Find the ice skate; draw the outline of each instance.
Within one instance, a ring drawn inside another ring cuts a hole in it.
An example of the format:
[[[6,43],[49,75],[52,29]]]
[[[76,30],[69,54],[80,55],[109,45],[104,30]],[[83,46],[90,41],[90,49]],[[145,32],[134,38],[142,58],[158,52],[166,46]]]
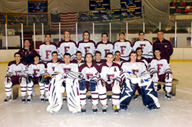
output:
[[[6,100],[5,98],[4,101],[6,103],[11,101],[11,96],[7,96]]]
[[[107,105],[103,105],[102,108],[102,112],[105,114],[107,111],[108,106]]]
[[[94,113],[94,114],[99,110],[97,106],[98,105],[94,105],[93,104],[92,109]]]
[[[22,98],[22,102],[25,103],[26,99],[26,97],[24,95]]]
[[[27,102],[30,103],[32,100],[32,98],[30,94],[27,98]]]
[[[42,95],[41,94],[40,99],[43,103],[45,100],[45,99],[44,95]]]

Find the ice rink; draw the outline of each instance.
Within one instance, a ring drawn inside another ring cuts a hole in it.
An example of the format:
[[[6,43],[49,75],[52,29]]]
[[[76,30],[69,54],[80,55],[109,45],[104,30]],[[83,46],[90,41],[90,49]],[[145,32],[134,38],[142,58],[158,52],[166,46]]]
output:
[[[89,127],[87,126],[96,127],[151,127],[192,127],[192,83],[191,85],[192,77],[192,62],[171,62],[171,66],[173,73],[173,77],[179,80],[179,84],[177,86],[177,91],[176,96],[172,97],[172,99],[168,101],[168,100],[164,98],[164,93],[162,90],[158,92],[159,97],[159,101],[161,105],[161,109],[151,111],[147,108],[143,106],[141,97],[136,101],[132,100],[129,107],[127,111],[123,112],[120,111],[118,115],[113,112],[112,107],[111,101],[108,101],[109,108],[105,116],[101,111],[101,105],[99,105],[100,110],[97,114],[93,114],[91,107],[91,102],[88,102],[87,106],[87,110],[86,114],[79,113],[75,114],[70,113],[67,108],[67,104],[64,103],[62,110],[55,114],[51,114],[45,111],[48,104],[40,102],[39,95],[40,95],[39,88],[36,87],[35,91],[36,95],[30,104],[26,103],[25,104],[21,103],[21,97],[6,104],[4,103],[5,95],[4,85],[3,83],[7,64],[0,64],[0,127],[63,127]]]

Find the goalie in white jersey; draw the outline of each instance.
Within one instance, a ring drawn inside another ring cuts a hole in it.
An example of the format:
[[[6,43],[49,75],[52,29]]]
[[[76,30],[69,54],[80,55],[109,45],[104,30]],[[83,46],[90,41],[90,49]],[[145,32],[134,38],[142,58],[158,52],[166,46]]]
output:
[[[124,32],[120,32],[119,35],[119,40],[115,41],[114,44],[114,52],[119,51],[121,54],[121,58],[124,60],[128,60],[129,59],[129,55],[132,50],[132,43],[128,40],[125,39],[125,33]]]
[[[161,81],[166,83],[164,87],[165,87],[165,97],[168,99],[172,98],[171,97],[169,93],[171,92],[172,82],[172,71],[170,67],[167,59],[162,58],[160,54],[161,54],[161,50],[158,48],[157,47],[154,51],[155,56],[151,61],[149,66],[149,70],[151,74],[151,75],[155,72],[159,73],[158,74],[158,79],[156,79],[156,82]],[[159,90],[160,88],[162,86],[159,86]]]
[[[51,34],[47,33],[45,36],[45,42],[43,42],[39,45],[37,53],[38,51],[39,55],[40,53],[41,59],[43,62],[47,62],[51,60],[52,59],[51,54],[53,51],[57,51],[57,47],[56,43],[52,42],[51,41]]]
[[[97,112],[98,110],[97,106],[98,102],[98,93],[97,82],[98,78],[96,76],[98,75],[98,71],[99,67],[98,68],[97,64],[92,62],[93,58],[93,55],[91,53],[87,53],[85,56],[85,59],[86,63],[82,64],[79,68],[79,72],[82,73],[85,79],[82,79],[80,82],[80,94],[81,104],[81,108],[82,112],[85,112],[86,110],[86,93],[87,91],[91,91],[92,101],[93,106],[92,107],[93,112]]]
[[[84,31],[83,36],[83,40],[78,42],[78,43],[77,47],[79,52],[80,50],[84,59],[85,54],[90,53],[93,55],[94,55],[95,49],[95,42],[92,40],[90,40],[90,33],[88,31]]]
[[[98,42],[96,45],[96,50],[101,52],[102,56],[101,54],[101,59],[104,60],[106,56],[107,53],[109,52],[113,52],[113,43],[108,41],[108,34],[107,33],[103,33],[101,34],[102,40],[103,41]]]
[[[40,94],[41,92],[40,98],[43,103],[45,99],[44,93],[45,95],[45,90],[44,77],[46,73],[46,65],[42,62],[40,62],[40,56],[37,52],[34,56],[34,62],[30,64],[29,63],[28,70],[27,75],[28,73],[27,82],[27,87],[28,91],[27,89],[28,96],[27,101],[28,103],[31,102],[32,98],[32,92],[33,86],[34,84],[38,84],[40,87]]]
[[[60,41],[58,44],[58,46],[59,56],[62,60],[65,53],[69,53],[71,55],[71,59],[74,59],[75,58],[75,54],[77,50],[76,42],[72,40],[70,40],[70,35],[71,35],[70,31],[66,30],[64,33],[64,40]]]
[[[25,98],[27,89],[26,76],[27,78],[27,66],[26,62],[22,61],[21,60],[21,54],[18,52],[17,51],[14,55],[14,58],[15,60],[8,63],[6,74],[4,82],[5,86],[5,90],[7,98],[3,101],[5,102],[9,102],[11,99],[11,88],[13,85],[20,84],[21,90],[22,101],[23,103],[25,102]]]
[[[107,104],[107,100],[106,91],[112,91],[113,95],[112,96],[112,100],[113,108],[116,113],[119,111],[119,103],[120,86],[120,77],[119,79],[120,71],[120,65],[113,62],[113,54],[110,52],[108,52],[106,56],[106,63],[101,64],[100,67],[99,72],[100,80],[98,82],[98,89],[100,101],[103,106],[102,108],[104,113],[105,112],[106,112],[108,107]]]
[[[135,42],[134,42],[133,46],[133,50],[135,50],[139,47],[141,47],[143,51],[142,56],[148,60],[152,58],[153,56],[153,51],[152,44],[149,40],[145,39],[144,40],[145,34],[144,32],[139,32],[139,39]]]
[[[138,84],[141,89],[142,93],[143,104],[149,108],[151,110],[160,108],[160,103],[159,105],[158,99],[157,92],[154,87],[154,83],[153,83],[151,78],[149,72],[146,71],[146,68],[143,62],[137,61],[137,55],[135,51],[132,51],[130,54],[130,59],[128,62],[124,62],[121,67],[123,72],[120,76],[123,83],[123,85],[120,96],[120,107],[122,110],[126,110],[131,100],[136,88],[137,84]]]

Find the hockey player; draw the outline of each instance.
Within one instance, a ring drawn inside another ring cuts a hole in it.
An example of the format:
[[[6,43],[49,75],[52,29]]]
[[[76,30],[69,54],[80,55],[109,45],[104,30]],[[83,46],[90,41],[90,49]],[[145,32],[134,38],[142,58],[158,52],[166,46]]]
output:
[[[84,31],[83,36],[83,40],[78,42],[77,49],[78,47],[78,51],[81,51],[83,58],[84,59],[85,54],[88,53],[94,54],[95,50],[95,42],[92,40],[90,40],[90,33],[88,31]]]
[[[34,62],[29,65],[28,68],[27,86],[28,89],[27,92],[28,93],[27,102],[30,103],[32,99],[32,93],[33,85],[35,84],[39,84],[40,88],[40,94],[41,92],[40,99],[43,103],[45,99],[44,92],[45,94],[45,92],[44,75],[45,77],[46,71],[46,65],[42,62],[40,62],[40,56],[39,54],[35,54],[34,57]]]
[[[121,53],[118,51],[115,52],[115,57],[113,62],[118,64],[121,65],[123,61],[121,58]]]
[[[128,60],[129,59],[129,55],[132,50],[132,43],[128,40],[125,39],[125,33],[124,32],[120,32],[119,35],[119,40],[115,41],[114,44],[114,52],[119,51],[120,51],[121,54],[121,58],[124,60]]]
[[[21,55],[22,56],[22,60],[26,62],[28,64],[33,62],[34,61],[33,56],[33,55],[37,53],[34,49],[30,48],[31,44],[29,40],[25,40],[24,43],[24,48],[23,48],[18,51]]]
[[[45,42],[42,42],[39,46],[38,51],[41,57],[41,59],[43,62],[47,62],[51,60],[52,59],[51,54],[53,51],[57,51],[57,47],[56,43],[52,42],[51,41],[51,34],[47,33],[45,36]]]
[[[80,83],[80,94],[81,104],[81,108],[82,112],[85,112],[86,110],[86,91],[90,90],[91,91],[92,101],[93,106],[92,107],[93,112],[97,112],[98,110],[97,106],[98,102],[98,92],[97,83],[94,79],[95,77],[97,81],[96,75],[97,76],[98,75],[98,71],[99,67],[98,68],[97,64],[92,62],[93,58],[93,55],[91,53],[87,53],[85,56],[85,59],[86,63],[82,64],[79,68],[79,72],[82,73],[85,79],[84,81],[84,79],[81,81],[79,82],[83,82],[85,83]]]
[[[96,50],[101,52],[102,56],[101,54],[101,59],[103,59],[104,60],[107,53],[109,52],[113,52],[113,43],[108,41],[108,34],[107,33],[103,33],[101,34],[102,40],[103,41],[98,42],[96,45]]]
[[[75,54],[77,50],[76,42],[72,40],[70,40],[70,35],[71,35],[70,31],[66,30],[64,33],[64,40],[60,41],[58,44],[59,55],[61,59],[63,59],[63,55],[66,53],[69,53],[71,55],[71,59],[74,59],[75,58]]]
[[[5,79],[4,81],[6,94],[7,98],[3,100],[5,101],[3,102],[9,102],[11,99],[11,88],[13,85],[20,84],[21,90],[22,101],[24,104],[26,95],[27,87],[26,79],[27,75],[27,66],[26,62],[22,61],[21,60],[21,54],[18,52],[17,51],[14,55],[14,59],[16,60],[9,62],[9,63],[7,67],[7,69]]]
[[[165,82],[166,83],[165,86],[165,97],[168,99],[172,98],[171,97],[169,93],[171,92],[172,82],[172,71],[169,65],[168,60],[161,57],[161,50],[158,48],[157,47],[154,51],[155,56],[151,61],[149,66],[149,70],[152,75],[155,72],[159,73],[158,74],[158,79],[156,79],[156,82],[161,81]],[[161,86],[158,86],[159,90]],[[157,90],[157,85],[156,88]]]
[[[151,78],[149,73],[146,70],[146,68],[143,62],[137,62],[137,55],[135,51],[132,51],[130,54],[130,61],[126,62],[123,63],[121,67],[123,71],[120,76],[122,80],[123,84],[123,85],[120,96],[120,107],[122,110],[126,110],[130,102],[132,97],[135,92],[136,85],[138,84],[141,89],[142,93],[143,104],[149,108],[151,110],[160,108],[160,105],[158,101],[157,93],[155,90],[154,85]]]
[[[173,52],[173,47],[169,40],[164,39],[164,35],[162,31],[158,31],[157,36],[158,36],[158,40],[157,41],[153,43],[153,53],[155,49],[158,48],[162,51],[164,52],[161,53],[161,57],[167,59],[169,64],[170,56],[171,56]]]
[[[99,51],[95,51],[95,60],[93,60],[93,63],[96,63],[99,67],[102,63],[106,62],[106,60],[102,60],[101,57],[101,52]]]
[[[52,76],[52,75],[55,71],[56,66],[59,65],[60,61],[61,62],[63,61],[58,60],[58,53],[55,51],[53,51],[52,54],[52,60],[48,62],[47,61],[46,67],[47,65],[47,70],[48,76],[47,74],[45,78],[44,76],[45,80],[44,83],[45,81],[45,102],[48,102],[48,91],[49,85],[50,81],[49,83],[50,78],[48,77]]]
[[[77,66],[79,66],[85,63],[84,59],[83,61],[82,58],[82,53],[79,51],[77,51],[76,54],[76,58],[71,61],[71,63],[75,63],[79,65]]]
[[[98,89],[100,101],[102,105],[103,105],[102,110],[104,113],[106,112],[108,107],[107,104],[106,91],[112,91],[113,95],[112,96],[112,100],[113,108],[116,113],[119,111],[119,107],[118,102],[119,102],[120,86],[120,78],[118,77],[120,74],[120,66],[118,64],[114,63],[113,62],[113,54],[110,52],[108,52],[106,56],[106,63],[104,63],[100,65],[99,73],[101,80],[98,81]]]
[[[145,33],[141,31],[140,33],[139,31],[139,38],[135,43],[134,41],[133,48],[134,52],[138,47],[141,47],[143,52],[142,55],[142,56],[148,60],[152,58],[153,57],[152,44],[150,41],[144,38],[145,37]]]

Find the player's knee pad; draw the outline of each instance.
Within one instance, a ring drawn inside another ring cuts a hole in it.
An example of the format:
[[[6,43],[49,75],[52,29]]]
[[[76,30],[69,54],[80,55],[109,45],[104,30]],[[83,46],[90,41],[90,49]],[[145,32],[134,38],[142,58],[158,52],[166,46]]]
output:
[[[40,82],[43,83],[44,81],[44,77],[43,76],[39,76],[38,79],[39,84]]]
[[[165,82],[167,83],[171,83],[172,81],[172,73],[167,73],[165,76]]]
[[[34,84],[35,83],[31,82],[27,84],[28,87],[32,87]]]
[[[91,80],[90,79],[89,84],[90,91],[95,91],[96,89],[97,82],[95,80]]]
[[[86,80],[85,79],[81,79],[79,82],[79,89],[81,90],[85,90],[86,86]]]
[[[115,84],[115,81],[112,88],[112,92],[115,93],[120,93],[120,82],[116,82]]]
[[[23,86],[27,86],[26,78],[24,77],[19,77],[21,78],[20,81],[20,85]]]
[[[44,87],[44,83],[40,82],[38,83],[40,87]]]
[[[27,76],[26,83],[27,81],[27,84],[31,83],[33,81],[32,76]]]
[[[104,79],[103,81],[103,79],[99,79],[97,83],[98,89],[99,91],[107,87],[106,86]]]
[[[9,77],[5,77],[4,82],[5,86],[7,87],[11,87],[12,85],[11,78]]]

